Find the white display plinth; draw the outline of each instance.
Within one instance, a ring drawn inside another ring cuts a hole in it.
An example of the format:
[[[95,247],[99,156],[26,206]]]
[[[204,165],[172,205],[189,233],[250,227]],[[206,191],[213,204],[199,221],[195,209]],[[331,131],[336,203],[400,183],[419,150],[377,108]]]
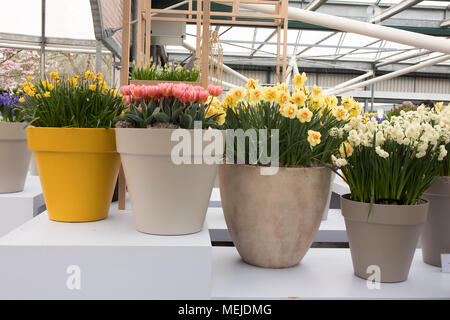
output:
[[[322,220],[317,234],[313,242],[348,242],[344,219],[340,209],[329,209],[328,217],[327,220]],[[222,208],[209,207],[207,214],[207,221],[210,231],[212,241],[227,242],[232,241],[228,231],[224,217]]]
[[[219,299],[286,299],[290,298],[307,299],[450,299],[450,274],[441,272],[439,268],[428,265],[422,262],[421,251],[417,249],[412,265],[408,280],[401,283],[380,283],[380,289],[369,289],[366,280],[356,277],[353,273],[351,257],[349,249],[310,249],[299,265],[285,269],[268,269],[255,267],[242,262],[235,248],[225,247],[213,247],[213,263],[212,298]]]
[[[24,191],[13,193],[6,193],[0,194],[0,237],[11,231],[45,210],[45,203],[39,178],[38,176],[34,176],[28,175],[24,187]]]
[[[29,221],[0,240],[0,299],[206,299],[210,297],[211,263],[211,245],[207,227],[195,234],[180,236],[158,236],[141,233],[135,230],[132,214],[112,208],[108,218],[101,221],[86,223],[65,223],[50,221],[46,212]]]
[[[331,191],[339,195],[342,195],[350,193],[350,189],[348,185],[341,177],[336,174],[334,179],[331,185]]]

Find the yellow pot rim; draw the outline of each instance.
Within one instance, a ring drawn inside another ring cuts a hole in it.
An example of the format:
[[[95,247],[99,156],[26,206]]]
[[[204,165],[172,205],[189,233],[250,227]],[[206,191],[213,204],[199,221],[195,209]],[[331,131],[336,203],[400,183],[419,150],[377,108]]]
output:
[[[32,126],[26,128],[29,148],[34,151],[60,152],[85,153],[105,153],[116,152],[115,128],[69,128],[41,127],[30,127]]]

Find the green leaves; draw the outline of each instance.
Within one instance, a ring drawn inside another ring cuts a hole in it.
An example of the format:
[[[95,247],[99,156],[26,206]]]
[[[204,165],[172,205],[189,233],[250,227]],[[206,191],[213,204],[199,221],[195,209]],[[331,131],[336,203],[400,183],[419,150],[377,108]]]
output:
[[[179,81],[194,82],[198,81],[200,76],[200,72],[196,69],[188,69],[184,67],[178,66],[175,67],[171,66],[163,68],[157,68],[155,64],[152,63],[147,66],[143,67],[139,67],[135,66],[134,70],[131,74],[131,79],[136,80],[148,80],[171,81]]]
[[[114,126],[114,119],[123,112],[124,107],[121,96],[115,94],[114,90],[110,91],[106,88],[100,85],[101,81],[93,80],[88,80],[83,77],[78,80],[78,85],[74,86],[69,81],[63,80],[54,84],[54,88],[50,90],[41,84],[36,85],[36,95],[28,98],[26,104],[19,107],[24,115],[24,120],[31,125],[39,127],[93,128],[110,128]],[[88,86],[96,84],[94,91]],[[48,97],[43,96],[48,93]]]

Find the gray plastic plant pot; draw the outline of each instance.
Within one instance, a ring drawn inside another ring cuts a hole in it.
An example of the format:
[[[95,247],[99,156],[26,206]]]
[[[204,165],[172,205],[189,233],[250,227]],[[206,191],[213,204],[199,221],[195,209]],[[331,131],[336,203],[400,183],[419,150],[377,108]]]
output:
[[[26,178],[30,162],[31,152],[28,148],[25,127],[26,123],[8,122],[0,122],[0,178],[0,193],[10,193],[23,191]]]
[[[429,201],[429,208],[428,217],[422,235],[422,253],[424,262],[436,266],[441,267],[441,254],[450,254],[450,176],[442,176],[440,177],[436,177],[433,183],[428,190],[424,193],[423,197]]]
[[[428,209],[428,201],[415,205],[394,205],[374,204],[369,216],[370,204],[351,200],[350,194],[341,196],[342,215],[344,216],[355,275],[365,279],[371,278],[379,282],[401,282],[407,279],[420,234],[426,221]]]

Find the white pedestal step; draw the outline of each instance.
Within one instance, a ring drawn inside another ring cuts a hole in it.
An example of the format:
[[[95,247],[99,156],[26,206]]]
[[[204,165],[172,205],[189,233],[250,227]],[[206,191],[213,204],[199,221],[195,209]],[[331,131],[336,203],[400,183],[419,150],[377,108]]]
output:
[[[379,289],[369,289],[366,280],[356,277],[353,273],[351,257],[349,249],[328,249],[316,248],[310,249],[299,265],[285,269],[268,269],[255,267],[247,264],[241,260],[235,248],[229,247],[213,247],[212,299],[286,299],[290,298],[305,299],[450,299],[450,274],[441,272],[440,268],[431,266],[422,262],[421,251],[417,249],[412,265],[408,280],[401,283],[381,283]]]
[[[87,223],[65,223],[50,221],[46,212],[29,221],[17,229],[0,239],[0,299],[206,299],[210,297],[211,261],[211,244],[207,228],[196,234],[181,236],[157,236],[141,233],[135,230],[132,215],[112,208],[109,217],[105,220]]]
[[[314,241],[315,242],[348,242],[344,219],[340,209],[329,209],[328,217],[327,220],[322,220],[319,230]],[[228,242],[232,241],[227,228],[222,208],[210,207],[207,213],[207,221],[210,231],[212,240],[215,241]]]
[[[0,237],[11,231],[45,210],[45,203],[41,187],[40,181],[38,176],[34,176],[28,175],[27,178],[24,189],[22,192],[0,194]]]

